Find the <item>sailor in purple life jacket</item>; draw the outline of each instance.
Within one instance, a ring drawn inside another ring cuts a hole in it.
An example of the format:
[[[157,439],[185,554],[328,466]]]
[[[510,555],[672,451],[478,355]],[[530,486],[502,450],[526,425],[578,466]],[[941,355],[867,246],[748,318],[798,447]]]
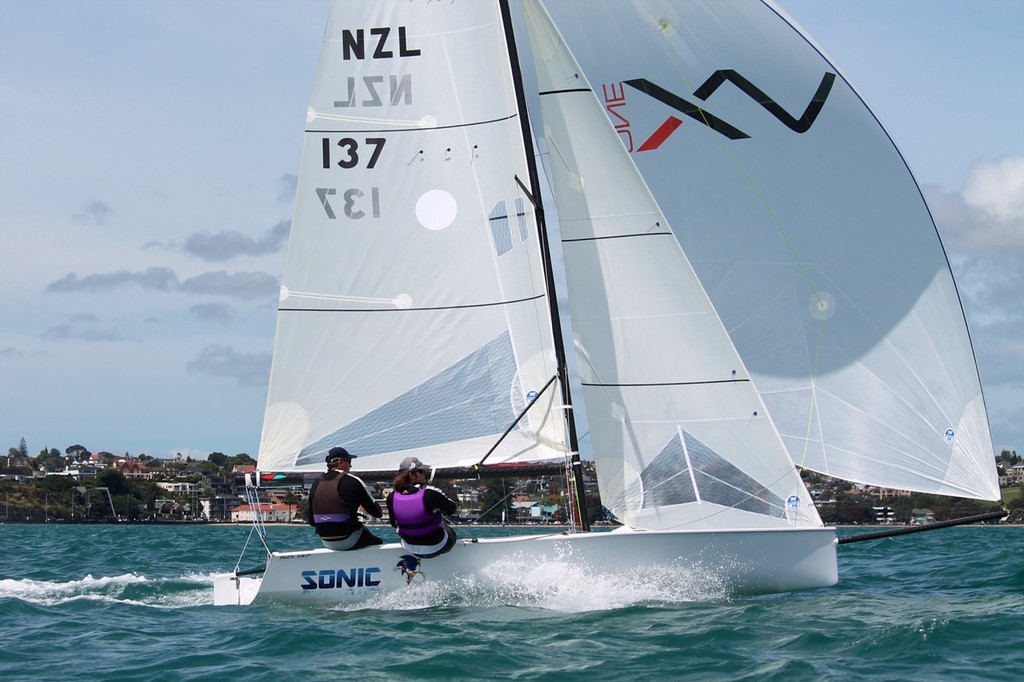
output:
[[[382,517],[383,511],[370,494],[362,480],[350,473],[351,461],[357,455],[351,455],[344,447],[332,447],[325,458],[328,470],[312,483],[309,498],[308,519],[326,548],[340,551],[358,549],[368,546],[383,544],[382,540],[365,528],[357,513],[360,507],[376,519]]]
[[[437,488],[427,485],[427,466],[414,457],[408,457],[402,461],[394,485],[394,491],[389,494],[386,501],[391,525],[396,528],[406,550],[422,559],[433,558],[451,550],[456,540],[455,532],[445,523],[443,516],[453,514],[458,505]]]

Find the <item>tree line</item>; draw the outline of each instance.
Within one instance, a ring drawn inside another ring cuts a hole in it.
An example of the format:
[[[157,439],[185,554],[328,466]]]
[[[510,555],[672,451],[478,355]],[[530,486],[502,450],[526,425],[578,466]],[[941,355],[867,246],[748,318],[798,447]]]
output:
[[[134,521],[152,518],[157,500],[174,498],[153,481],[128,477],[111,466],[118,459],[159,467],[168,479],[195,483],[201,491],[190,498],[178,495],[171,510],[158,510],[172,518],[198,517],[198,498],[212,497],[217,493],[206,481],[204,474],[227,479],[232,483],[231,474],[237,465],[255,465],[255,460],[245,453],[229,456],[219,452],[210,453],[204,461],[178,455],[174,460],[162,460],[146,455],[118,457],[108,452],[98,453],[98,458],[105,466],[94,477],[79,481],[67,476],[53,474],[69,465],[93,460],[93,453],[80,444],[69,445],[63,453],[55,448],[43,448],[37,456],[30,457],[23,437],[17,447],[9,449],[6,473],[32,476],[34,471],[51,473],[42,477],[31,477],[26,484],[8,480],[0,481],[0,519],[12,521],[72,521],[120,518]],[[891,507],[897,523],[908,523],[915,509],[928,508],[938,521],[1000,509],[996,503],[920,493],[881,500],[877,497],[858,491],[848,482],[805,471],[803,476],[809,488],[820,491],[817,497],[819,514],[826,524],[870,524],[876,521],[875,506]],[[479,486],[480,520],[500,523],[504,511],[507,517],[515,492],[537,493],[515,480],[491,479],[483,483],[472,481],[441,484],[453,495],[463,486]],[[538,497],[541,504],[559,506],[556,521],[565,521],[565,498],[555,487]],[[598,492],[595,488],[587,493],[587,507],[592,522],[607,520]],[[1024,483],[1004,491],[1004,505],[1011,510],[1024,508]],[[1023,460],[1015,451],[1006,449],[995,460],[1001,474]]]

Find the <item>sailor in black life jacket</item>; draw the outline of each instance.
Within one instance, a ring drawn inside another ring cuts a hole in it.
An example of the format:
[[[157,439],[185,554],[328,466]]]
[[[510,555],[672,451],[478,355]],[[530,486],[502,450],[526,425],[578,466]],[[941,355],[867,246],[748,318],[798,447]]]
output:
[[[423,559],[436,557],[451,550],[456,540],[455,532],[446,524],[442,515],[450,515],[456,511],[457,503],[450,499],[440,490],[427,484],[427,467],[415,457],[408,457],[401,462],[398,475],[395,480],[394,489],[386,498],[391,526],[396,527],[404,548],[416,556]]]
[[[342,447],[333,447],[325,458],[329,470],[313,482],[310,492],[308,518],[325,547],[336,550],[351,550],[373,545],[380,545],[384,542],[364,527],[358,515],[360,506],[375,519],[384,516],[381,507],[371,496],[362,480],[350,473],[351,461],[355,457]]]

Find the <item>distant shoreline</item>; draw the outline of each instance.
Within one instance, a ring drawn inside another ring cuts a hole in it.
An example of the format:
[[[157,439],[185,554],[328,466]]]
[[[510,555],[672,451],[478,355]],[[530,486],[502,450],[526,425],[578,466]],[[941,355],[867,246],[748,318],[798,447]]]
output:
[[[83,520],[68,521],[64,520],[54,521],[23,521],[9,519],[0,521],[0,525],[10,524],[15,525],[81,526],[198,526],[221,527],[250,527],[253,522],[209,521],[176,521],[170,520],[148,521],[105,521]],[[570,526],[562,524],[516,524],[508,523],[502,524],[476,523],[474,524],[450,524],[455,528],[471,529],[476,528],[531,528],[540,531],[546,530],[557,531],[568,530]],[[898,528],[923,527],[909,524],[861,524],[859,525],[842,525],[830,526],[838,529],[849,530],[853,529]],[[1024,523],[988,522],[981,522],[963,525],[977,527],[999,527],[1024,526]],[[282,523],[278,522],[264,522],[263,526],[311,528],[307,522]],[[369,529],[390,527],[387,523],[365,524]],[[601,524],[596,528],[614,528],[619,526]]]

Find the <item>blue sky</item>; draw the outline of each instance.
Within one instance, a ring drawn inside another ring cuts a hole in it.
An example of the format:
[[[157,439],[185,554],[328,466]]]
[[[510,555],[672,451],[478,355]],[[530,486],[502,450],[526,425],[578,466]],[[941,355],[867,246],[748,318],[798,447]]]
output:
[[[30,452],[79,443],[93,451],[154,455],[256,452],[262,422],[278,289],[307,103],[326,16],[325,0],[0,0],[0,452],[25,438]],[[997,448],[1024,449],[1024,69],[1024,4],[1010,0],[777,0],[837,63],[888,129],[923,187],[958,278],[977,353]]]

